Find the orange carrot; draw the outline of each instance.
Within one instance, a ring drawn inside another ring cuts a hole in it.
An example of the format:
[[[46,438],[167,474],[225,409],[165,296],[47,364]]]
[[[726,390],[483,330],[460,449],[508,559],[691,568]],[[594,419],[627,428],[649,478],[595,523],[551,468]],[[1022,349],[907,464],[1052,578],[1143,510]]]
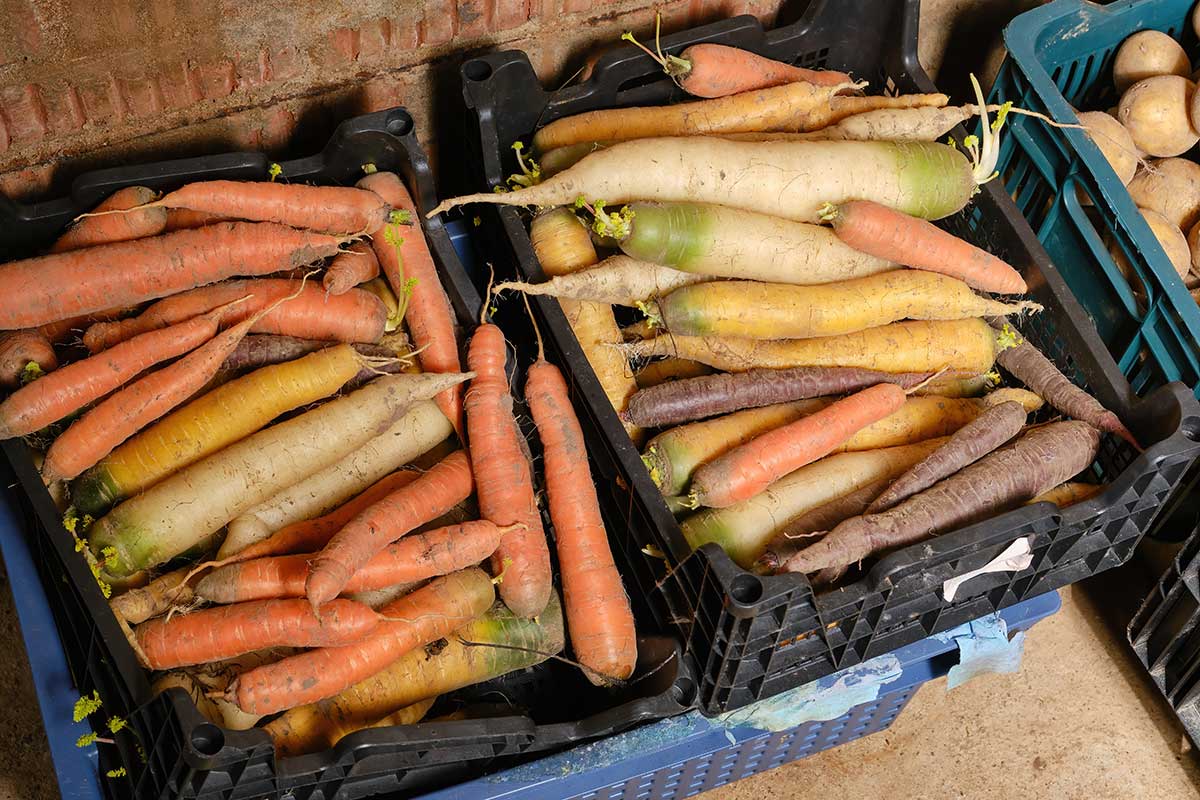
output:
[[[94,354],[138,334],[174,324],[246,295],[254,295],[227,318],[227,322],[239,322],[282,299],[288,298],[258,320],[252,332],[285,335],[345,342],[376,342],[383,334],[388,311],[381,301],[369,292],[353,290],[332,297],[317,285],[290,279],[269,278],[252,280],[226,281],[170,296],[153,304],[137,317],[121,320],[97,323],[89,327],[83,338],[85,346]]]
[[[341,592],[352,575],[389,544],[424,523],[437,518],[471,495],[474,488],[470,465],[465,452],[461,450],[453,452],[420,477],[365,509],[332,537],[314,561],[306,583],[306,594],[315,609],[331,600]]]
[[[875,385],[833,403],[817,412],[764,434],[726,453],[696,470],[691,485],[691,496],[697,504],[715,508],[723,508],[754,496],[785,475],[830,453],[858,431],[898,410],[905,401],[905,390],[894,384],[884,383]]]
[[[111,395],[73,424],[55,440],[46,453],[41,473],[47,483],[62,479],[72,479],[96,463],[132,435],[191,397],[212,378],[224,361],[266,309],[216,336],[186,356]],[[213,310],[224,314],[230,305]]]
[[[661,65],[666,73],[687,93],[701,98],[715,98],[802,81],[817,85],[838,86],[853,82],[848,74],[830,70],[812,70],[778,61],[735,47],[712,43],[704,43],[688,46],[679,56],[664,55],[659,48],[656,53],[643,45],[627,32],[622,38],[640,48]],[[656,26],[656,46],[659,31]]]
[[[536,617],[548,604],[553,586],[548,548],[532,484],[531,468],[522,448],[521,435],[514,418],[505,368],[506,346],[503,334],[496,325],[484,324],[478,327],[472,337],[468,353],[468,365],[476,374],[466,394],[466,420],[480,511],[483,517],[500,526],[519,524],[526,527],[508,532],[492,559],[493,571],[504,575],[499,592],[506,605],[518,616]]]
[[[343,594],[375,590],[403,583],[410,583],[445,574],[480,563],[494,552],[506,530],[486,521],[474,521],[439,528],[408,536],[389,545],[354,573],[343,588]],[[263,599],[305,596],[305,585],[313,555],[301,554],[255,559],[222,567],[205,576],[197,585],[196,594],[203,599],[217,603],[232,603]]]
[[[226,693],[243,711],[264,715],[321,700],[375,674],[411,650],[444,637],[488,611],[496,597],[491,580],[481,569],[470,568],[434,580],[425,586],[386,605],[379,612],[385,619],[368,638],[353,645],[312,650],[243,673],[231,683]]]
[[[216,180],[191,183],[166,195],[153,205],[174,209],[184,209],[247,220],[276,223],[296,228],[335,234],[370,234],[380,229],[387,222],[390,210],[378,196],[354,188],[266,182]]]
[[[158,193],[146,187],[130,186],[115,192],[95,207],[93,213],[118,210],[122,211],[134,209],[128,213],[88,217],[76,222],[64,232],[47,252],[60,253],[108,243],[133,240],[162,233],[166,224],[167,213],[165,209],[153,207],[138,208],[154,200]]]
[[[172,231],[196,228],[221,222],[234,221],[231,217],[225,215],[202,212],[181,208],[170,208],[167,212],[165,231]]]
[[[364,243],[356,242],[345,251],[334,257],[323,278],[323,285],[326,291],[333,295],[339,295],[362,283],[374,279],[379,273],[379,262],[372,249]]]
[[[854,200],[837,205],[827,204],[820,209],[822,219],[832,224],[835,233],[843,243],[863,253],[921,269],[955,277],[979,290],[1003,294],[1020,294],[1028,290],[1025,281],[1014,268],[1002,260],[927,221],[875,202],[864,200]]]
[[[304,265],[336,253],[342,239],[267,223],[234,222],[175,232],[139,240],[101,245],[92,248],[11,262],[0,266],[0,329],[33,327],[75,316],[135,304],[234,276],[265,274]]]
[[[140,335],[103,353],[68,364],[18,390],[0,404],[0,439],[26,435],[66,417],[117,388],[152,365],[190,351],[216,335],[225,307],[165,329]]]
[[[544,448],[544,474],[550,514],[554,529],[570,640],[577,659],[587,668],[587,678],[598,685],[628,678],[637,666],[636,630],[630,605],[613,559],[600,510],[581,427],[571,405],[566,382],[557,368],[541,358],[528,369],[525,396]]]
[[[13,388],[20,386],[30,364],[34,364],[40,372],[49,372],[55,369],[59,363],[49,340],[38,329],[0,332],[0,387]]]
[[[420,227],[420,215],[404,183],[393,173],[378,172],[366,176],[357,183],[358,187],[374,192],[392,207],[411,216],[413,226],[404,230],[390,229],[393,238],[400,236],[400,245],[393,245],[382,235],[373,238],[372,245],[382,270],[397,297],[403,303],[405,296],[409,297],[405,320],[416,349],[422,370],[426,372],[461,372],[461,367],[452,311]],[[461,435],[463,428],[462,386],[456,386],[434,399]]]
[[[160,670],[220,660],[271,647],[325,647],[349,644],[365,639],[380,623],[380,615],[365,605],[349,600],[339,600],[326,607],[319,618],[305,602],[297,600],[271,600],[225,606],[150,620],[136,627],[136,637],[150,668]]]

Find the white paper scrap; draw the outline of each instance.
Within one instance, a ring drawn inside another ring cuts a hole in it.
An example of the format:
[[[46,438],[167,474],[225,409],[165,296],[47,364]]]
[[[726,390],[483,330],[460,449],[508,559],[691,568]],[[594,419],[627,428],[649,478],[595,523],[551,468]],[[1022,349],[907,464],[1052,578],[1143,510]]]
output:
[[[944,599],[948,602],[952,602],[959,588],[965,583],[976,576],[989,573],[1018,571],[1026,568],[1033,562],[1030,537],[1023,537],[1016,540],[992,561],[979,568],[949,579],[944,582],[943,587]]]

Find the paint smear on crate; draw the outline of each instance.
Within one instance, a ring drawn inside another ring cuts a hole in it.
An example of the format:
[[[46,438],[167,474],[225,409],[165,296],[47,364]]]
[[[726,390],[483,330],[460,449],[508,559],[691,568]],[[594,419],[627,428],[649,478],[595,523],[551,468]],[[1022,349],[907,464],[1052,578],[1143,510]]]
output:
[[[711,731],[714,725],[697,712],[690,712],[681,716],[670,718],[592,743],[579,746],[566,752],[554,755],[489,776],[486,780],[495,783],[517,782],[528,783],[563,777],[582,772],[603,768],[645,755],[693,736]]]
[[[1009,640],[1005,621],[998,615],[993,614],[959,627],[947,633],[959,647],[960,663],[949,670],[947,689],[954,689],[977,675],[993,673],[1001,674],[1018,672],[1023,654],[1024,632],[1018,632]]]
[[[896,656],[888,654],[871,659],[859,665],[811,683],[758,702],[746,708],[727,713],[713,721],[729,727],[747,726],[773,732],[785,731],[807,722],[835,720],[843,716],[854,707],[875,701],[879,696],[883,686],[900,678],[903,668]]]

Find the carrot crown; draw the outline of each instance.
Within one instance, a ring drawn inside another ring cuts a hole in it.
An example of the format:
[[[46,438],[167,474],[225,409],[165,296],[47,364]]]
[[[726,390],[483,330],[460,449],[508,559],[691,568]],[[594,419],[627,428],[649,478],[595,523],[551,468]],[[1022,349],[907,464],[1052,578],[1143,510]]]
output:
[[[662,67],[666,74],[677,81],[692,70],[692,63],[687,59],[672,55],[663,53],[661,47],[661,13],[656,13],[655,22],[655,51],[652,51],[636,39],[631,31],[627,31],[622,34],[621,39],[630,42],[643,51]]]

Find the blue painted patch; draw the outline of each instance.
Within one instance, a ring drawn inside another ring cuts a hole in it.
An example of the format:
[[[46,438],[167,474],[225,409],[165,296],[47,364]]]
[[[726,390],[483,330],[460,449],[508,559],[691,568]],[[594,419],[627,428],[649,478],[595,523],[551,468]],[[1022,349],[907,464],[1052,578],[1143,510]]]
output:
[[[954,639],[960,651],[960,663],[949,670],[947,689],[953,689],[980,674],[995,673],[999,674],[1014,673],[1019,670],[1023,653],[1024,632],[1018,632],[1009,640],[1006,623],[997,615],[990,615],[955,629]],[[969,629],[964,633],[958,633],[962,627]]]
[[[884,685],[899,679],[902,673],[902,665],[895,655],[886,654],[822,679],[758,702],[739,710],[727,713],[716,720],[721,724],[732,727],[749,726],[761,730],[776,732],[785,731],[807,722],[836,720],[858,705],[875,701]]]

